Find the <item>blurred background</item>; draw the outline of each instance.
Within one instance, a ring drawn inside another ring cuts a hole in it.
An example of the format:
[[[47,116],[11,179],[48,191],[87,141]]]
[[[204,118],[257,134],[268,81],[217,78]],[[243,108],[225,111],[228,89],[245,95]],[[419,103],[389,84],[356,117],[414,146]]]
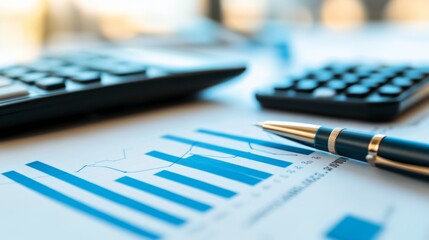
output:
[[[277,32],[278,27],[272,29],[272,26],[279,26],[283,29],[300,28],[304,29],[327,28],[333,31],[349,31],[369,24],[411,24],[429,25],[429,0],[259,0],[255,1],[237,0],[81,0],[0,0],[0,63],[14,61],[25,61],[37,57],[43,50],[45,46],[57,43],[95,42],[104,41],[121,41],[129,39],[138,39],[142,37],[164,37],[178,36],[185,39],[203,42],[217,41],[222,42],[226,39],[217,39],[217,35],[207,31],[207,29],[216,29],[229,34],[228,41],[240,41],[258,38],[261,34],[269,31],[271,36]]]

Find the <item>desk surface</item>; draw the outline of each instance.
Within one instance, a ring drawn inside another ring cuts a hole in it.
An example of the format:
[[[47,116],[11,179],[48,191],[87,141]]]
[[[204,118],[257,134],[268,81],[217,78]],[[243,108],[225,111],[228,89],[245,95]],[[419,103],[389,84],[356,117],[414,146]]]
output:
[[[334,126],[343,126],[429,142],[429,102],[424,102],[393,123],[378,124],[289,112],[280,112],[260,109],[253,96],[254,89],[272,83],[288,71],[334,59],[381,59],[389,61],[414,61],[427,60],[429,45],[417,37],[405,37],[386,42],[386,36],[372,30],[364,35],[353,33],[334,36],[328,35],[324,32],[299,32],[292,36],[295,63],[286,68],[284,61],[276,57],[276,53],[269,49],[255,49],[231,53],[249,59],[249,70],[237,80],[205,91],[199,101],[178,103],[169,106],[76,124],[2,140],[0,144],[0,172],[15,170],[49,186],[58,187],[71,195],[79,193],[78,199],[86,202],[99,201],[89,194],[80,192],[64,183],[57,183],[45,175],[25,168],[25,164],[38,160],[54,165],[85,179],[90,180],[128,195],[176,209],[171,203],[131,190],[127,191],[116,189],[115,184],[111,185],[111,179],[125,175],[156,181],[143,173],[131,174],[138,163],[128,162],[125,166],[120,165],[123,158],[134,161],[142,160],[146,152],[154,149],[182,152],[187,148],[160,141],[158,137],[170,134],[196,138],[195,130],[201,128],[263,138],[270,141],[282,141],[260,133],[251,127],[252,123],[269,119],[299,121]],[[301,160],[292,160],[297,167],[294,172],[276,172],[270,182],[241,195],[231,204],[224,204],[218,199],[212,199],[188,190],[191,196],[221,207],[204,216],[178,208],[178,214],[193,217],[200,224],[190,223],[178,232],[144,216],[145,224],[173,239],[205,238],[224,239],[243,237],[250,239],[282,239],[287,236],[297,239],[320,239],[332,237],[340,231],[341,224],[351,224],[348,230],[352,233],[358,228],[368,234],[366,239],[425,239],[429,238],[429,224],[427,220],[429,191],[426,183],[382,171],[371,169],[365,165],[348,161],[334,171],[321,180],[309,177],[336,161],[332,155],[316,153],[312,157],[321,160],[310,167],[303,167],[297,163]],[[0,211],[9,216],[0,221],[0,225],[5,227],[1,234],[7,239],[32,238],[75,238],[133,239],[136,235],[125,232],[73,211],[53,201],[35,194],[0,176],[0,190],[3,200]],[[98,208],[109,209],[117,215],[128,213],[126,218],[134,222],[141,217],[134,212],[100,201]],[[252,149],[249,154],[267,155],[267,149]],[[289,161],[290,153],[270,153]],[[114,172],[105,169],[123,166],[128,171]],[[216,143],[239,148],[243,146],[227,141]],[[215,155],[217,159],[228,161],[232,157]],[[411,223],[415,226],[411,232],[403,228]],[[188,156],[202,154],[200,148]],[[90,166],[90,171],[80,171],[81,167]],[[227,182],[234,188],[239,189],[241,185]],[[233,158],[233,162],[243,164],[243,160]],[[263,171],[271,171],[270,167],[260,166]],[[203,180],[204,175],[190,171]],[[284,140],[283,144],[300,147]],[[178,166],[177,172],[188,173]],[[213,156],[213,152],[208,151],[204,156]],[[233,216],[235,209],[240,217]],[[57,214],[61,214],[61,219],[56,218]],[[217,228],[225,229],[219,232]]]

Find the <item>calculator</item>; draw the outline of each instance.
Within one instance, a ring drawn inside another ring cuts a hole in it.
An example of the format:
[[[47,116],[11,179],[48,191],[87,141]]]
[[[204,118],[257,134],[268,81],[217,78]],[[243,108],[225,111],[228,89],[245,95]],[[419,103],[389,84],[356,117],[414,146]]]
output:
[[[263,107],[284,110],[294,111],[350,118],[369,121],[388,121],[393,119],[409,108],[429,95],[429,65],[357,63],[331,63],[314,69],[310,69],[295,76],[288,76],[272,87],[260,90],[256,94],[257,99]]]
[[[69,53],[50,55],[45,56],[33,62],[0,67],[0,129],[3,133],[18,130],[23,127],[36,126],[42,123],[52,122],[72,116],[123,107],[129,105],[147,105],[154,102],[168,101],[189,95],[237,76],[244,71],[246,67],[244,63],[238,60],[228,61],[222,58],[201,53],[161,49],[133,49],[122,47],[104,47]]]

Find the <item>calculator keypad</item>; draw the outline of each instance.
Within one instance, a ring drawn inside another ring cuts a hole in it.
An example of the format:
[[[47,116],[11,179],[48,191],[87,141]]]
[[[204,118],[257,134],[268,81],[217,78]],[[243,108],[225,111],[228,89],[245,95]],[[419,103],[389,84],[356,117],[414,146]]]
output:
[[[90,53],[79,53],[77,54],[52,57],[47,57],[32,63],[12,66],[0,69],[0,100],[12,99],[30,95],[48,94],[54,91],[64,91],[82,89],[91,84],[112,84],[111,78],[103,82],[104,77],[112,76],[115,80],[113,82],[117,81],[121,82],[126,81],[131,77],[136,76],[140,79],[144,78],[147,67],[135,62],[120,59],[110,56],[106,56]]]
[[[394,65],[390,66],[380,65],[338,64],[331,64],[318,69],[313,69],[308,71],[297,77],[291,77],[274,87],[275,94],[280,96],[283,95],[314,98],[332,98],[341,96],[341,99],[377,101],[381,101],[385,98],[393,98],[399,96],[405,91],[409,89],[429,76],[429,69],[421,67],[416,67],[405,65]]]
[[[304,112],[375,121],[382,121],[391,120],[405,110],[424,98],[429,97],[429,67],[420,65],[393,64],[389,65],[375,64],[333,63],[314,69],[310,69],[298,75],[287,77],[279,82],[274,88],[261,90],[256,93],[256,97],[263,107],[285,110]]]

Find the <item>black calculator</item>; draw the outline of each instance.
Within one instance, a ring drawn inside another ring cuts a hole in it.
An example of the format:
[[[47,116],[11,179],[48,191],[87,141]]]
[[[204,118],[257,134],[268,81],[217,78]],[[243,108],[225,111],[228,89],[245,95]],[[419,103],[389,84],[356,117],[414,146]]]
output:
[[[0,68],[0,129],[3,133],[18,130],[22,127],[27,126],[63,119],[73,115],[89,113],[132,105],[147,104],[158,101],[166,101],[189,95],[237,76],[245,70],[245,65],[240,61],[231,61],[201,53],[192,53],[179,50],[132,49],[119,47],[104,47],[83,51],[43,57],[33,62],[8,66]]]
[[[372,121],[388,121],[393,119],[404,111],[429,95],[429,65],[379,64],[331,63],[315,69],[311,69],[296,76],[289,76],[282,80],[275,86],[257,92],[256,97],[263,107],[285,110],[296,111],[365,120]]]

